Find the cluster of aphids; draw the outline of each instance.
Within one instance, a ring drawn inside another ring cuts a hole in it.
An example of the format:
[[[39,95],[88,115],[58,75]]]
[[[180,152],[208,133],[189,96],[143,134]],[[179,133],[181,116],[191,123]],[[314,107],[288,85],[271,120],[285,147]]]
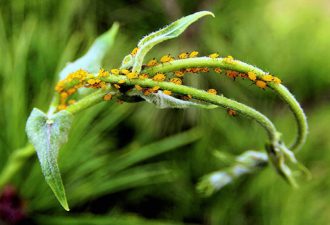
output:
[[[148,73],[140,73],[134,72],[128,69],[111,69],[109,72],[102,69],[101,68],[96,77],[81,69],[68,75],[68,77],[61,81],[56,85],[55,90],[60,94],[60,102],[57,110],[65,109],[68,105],[76,103],[73,96],[77,91],[77,89],[81,87],[92,88],[101,88],[105,89],[108,85],[101,79],[111,75],[123,75],[130,79],[141,79],[141,80],[149,78]],[[251,71],[244,73],[231,70],[224,70],[226,76],[234,80],[239,77],[245,79],[245,78],[250,80],[257,86],[262,89],[266,88],[269,82],[273,82],[278,84],[282,82],[280,79],[274,76],[267,74],[258,77],[255,72]],[[210,71],[209,67],[194,67],[192,68],[186,68],[170,73],[157,73],[150,78],[155,81],[160,82],[166,81],[171,82],[177,85],[182,85],[184,76],[187,73],[201,73]],[[166,63],[170,63],[176,59],[183,60],[190,58],[195,58],[200,54],[196,51],[186,52],[180,54],[175,58],[169,54],[162,56],[158,61],[155,57],[142,66],[143,69],[152,67]],[[142,91],[144,95],[148,95],[152,93],[156,93],[161,87],[157,86],[145,88],[135,84],[134,88],[139,91]],[[125,80],[120,80],[112,85],[121,92],[125,92],[133,88],[132,86],[128,87]],[[222,59],[227,64],[236,64],[235,60],[230,55]],[[206,57],[213,59],[219,59],[219,53],[213,53]],[[216,73],[221,73],[223,72],[221,68],[216,67],[212,69]],[[134,48],[130,55],[134,56],[138,53],[138,48]],[[214,89],[208,89],[208,93],[216,95],[217,91]],[[183,100],[188,100],[192,97],[190,95],[180,96]],[[109,100],[113,97],[109,94],[104,96],[104,100]],[[163,94],[172,95],[171,91],[167,90],[163,90]],[[232,110],[228,110],[228,114],[233,115],[237,114]]]

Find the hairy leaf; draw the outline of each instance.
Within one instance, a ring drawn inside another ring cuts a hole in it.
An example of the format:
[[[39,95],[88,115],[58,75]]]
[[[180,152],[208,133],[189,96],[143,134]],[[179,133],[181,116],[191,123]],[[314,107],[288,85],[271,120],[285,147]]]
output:
[[[36,150],[40,163],[42,171],[44,175],[46,181],[51,188],[58,200],[65,210],[69,210],[64,188],[61,177],[59,169],[57,162],[58,154],[60,148],[63,144],[67,142],[68,133],[72,123],[73,115],[69,112],[64,110],[57,113],[49,117],[44,113],[38,109],[34,108],[29,117],[27,121],[26,128],[26,132],[30,141],[33,145]]]
[[[127,56],[124,59],[122,63],[122,68],[126,68],[133,67],[133,72],[140,72],[145,55],[156,45],[164,41],[177,37],[186,30],[188,26],[202,17],[207,16],[205,15],[210,15],[214,17],[214,14],[208,11],[201,11],[182,18],[161,29],[146,36],[139,41],[138,46],[138,50],[135,56],[131,57]]]

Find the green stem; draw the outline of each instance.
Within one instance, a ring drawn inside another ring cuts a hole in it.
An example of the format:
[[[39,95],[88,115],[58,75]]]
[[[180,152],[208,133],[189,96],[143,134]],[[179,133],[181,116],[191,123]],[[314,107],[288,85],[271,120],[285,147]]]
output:
[[[142,73],[154,74],[158,72],[171,72],[176,71],[181,69],[197,67],[217,67],[223,69],[230,70],[234,70],[240,72],[246,73],[250,71],[256,73],[257,77],[260,78],[267,73],[258,68],[238,60],[234,60],[230,62],[225,58],[212,59],[208,57],[198,57],[196,58],[191,58],[171,61],[170,63],[165,63],[152,67],[150,67],[142,71]],[[273,89],[289,106],[294,115],[297,122],[298,131],[297,134],[296,139],[290,148],[293,149],[299,149],[305,142],[308,131],[308,127],[306,117],[300,105],[292,94],[288,90],[285,86],[277,84],[271,82],[267,84]]]
[[[34,155],[35,153],[34,147],[31,144],[27,143],[26,146],[20,149],[15,150],[10,156],[4,168],[1,172],[0,177],[0,190],[2,189],[5,184],[7,184],[17,171],[21,168],[28,158]]]

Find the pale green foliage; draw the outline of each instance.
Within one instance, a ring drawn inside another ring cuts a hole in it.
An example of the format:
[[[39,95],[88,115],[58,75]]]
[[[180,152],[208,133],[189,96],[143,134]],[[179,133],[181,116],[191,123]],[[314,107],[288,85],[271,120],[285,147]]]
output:
[[[72,122],[73,118],[72,114],[64,110],[48,117],[47,115],[38,109],[34,108],[27,121],[26,128],[26,132],[30,141],[35,148],[40,162],[41,168],[47,182],[51,188],[64,209],[69,210],[63,185],[59,169],[57,162],[58,153],[61,146],[67,142],[68,137],[68,133],[70,129]]]

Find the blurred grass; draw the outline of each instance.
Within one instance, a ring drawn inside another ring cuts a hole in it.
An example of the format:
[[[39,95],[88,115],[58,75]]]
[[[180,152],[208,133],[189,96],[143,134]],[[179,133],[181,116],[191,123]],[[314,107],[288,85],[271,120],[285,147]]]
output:
[[[221,168],[223,164],[213,156],[214,149],[234,154],[238,154],[248,149],[262,149],[265,136],[256,124],[241,117],[228,117],[224,110],[159,110],[146,103],[130,104],[104,103],[77,116],[71,133],[69,142],[61,152],[60,164],[69,201],[73,209],[69,217],[61,208],[45,183],[35,157],[28,162],[22,171],[13,178],[12,183],[18,188],[20,196],[26,201],[26,209],[29,219],[37,224],[121,224],[297,224],[329,224],[330,200],[329,186],[330,142],[328,137],[330,116],[329,97],[330,70],[328,61],[330,44],[329,15],[330,6],[326,0],[308,1],[267,1],[255,0],[247,2],[241,0],[229,1],[207,1],[193,2],[186,0],[171,4],[178,7],[174,15],[165,6],[165,1],[142,0],[138,1],[41,1],[1,0],[0,5],[0,128],[0,169],[2,169],[12,151],[23,146],[27,142],[24,129],[27,116],[34,106],[46,109],[52,95],[56,75],[67,62],[82,55],[97,35],[108,29],[115,20],[121,22],[121,29],[116,44],[104,62],[106,68],[118,66],[123,56],[133,48],[142,36],[163,26],[177,17],[203,9],[209,9],[215,13],[216,19],[206,19],[195,25],[180,38],[161,45],[151,52],[152,56],[197,49],[203,54],[219,51],[221,55],[230,55],[278,75],[302,103],[309,119],[310,133],[308,141],[297,157],[311,170],[314,178],[310,181],[303,181],[300,190],[292,190],[269,168],[262,172],[242,179],[209,198],[203,199],[195,192],[195,184],[202,175]],[[226,95],[259,109],[274,120],[288,142],[293,139],[294,123],[287,107],[269,91],[263,92],[243,81],[234,81],[208,75],[200,78],[190,76],[188,80],[192,85],[204,88],[214,87]]]

